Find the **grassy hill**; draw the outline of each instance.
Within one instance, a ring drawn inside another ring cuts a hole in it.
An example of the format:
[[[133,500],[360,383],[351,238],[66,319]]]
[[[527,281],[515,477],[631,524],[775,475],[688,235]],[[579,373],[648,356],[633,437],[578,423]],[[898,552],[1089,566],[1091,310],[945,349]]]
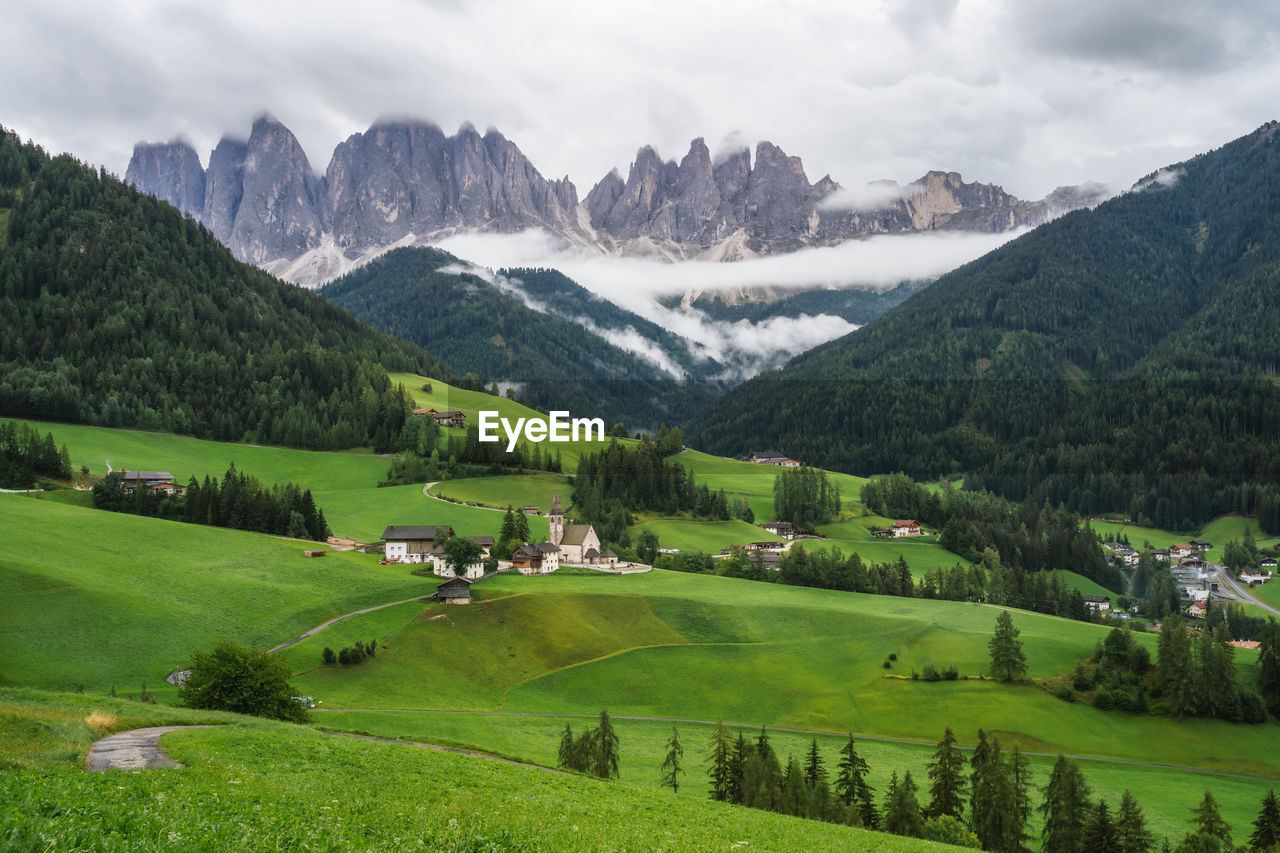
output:
[[[40,732],[68,757],[47,762],[54,768],[39,773],[8,769],[0,758],[0,841],[7,850],[107,850],[136,851],[238,847],[257,849],[348,849],[472,851],[723,850],[737,846],[755,850],[854,850],[919,851],[952,849],[924,842],[674,796],[669,793],[473,757],[324,734],[307,728],[241,718],[212,729],[171,733],[162,742],[183,770],[86,774],[67,759],[82,754],[96,732],[83,722],[92,713],[118,721],[227,723],[229,715],[183,714],[125,702],[0,690],[0,743],[28,743],[32,732]]]

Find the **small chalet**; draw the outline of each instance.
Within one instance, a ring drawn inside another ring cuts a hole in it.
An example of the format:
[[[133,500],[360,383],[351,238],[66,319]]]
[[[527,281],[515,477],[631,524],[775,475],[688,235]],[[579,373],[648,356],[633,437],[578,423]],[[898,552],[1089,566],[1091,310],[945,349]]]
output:
[[[1204,618],[1207,611],[1207,605],[1205,601],[1195,601],[1187,608],[1188,615],[1194,618]]]
[[[1191,556],[1195,549],[1189,544],[1175,544],[1170,549],[1170,554],[1173,559],[1183,559]]]
[[[1086,608],[1093,613],[1105,613],[1111,609],[1111,601],[1109,597],[1103,596],[1082,596]]]
[[[1273,569],[1277,568],[1277,560],[1274,558],[1268,557],[1262,559],[1259,564],[1259,567],[1265,569]]]
[[[1245,570],[1239,573],[1239,578],[1241,582],[1251,586],[1255,586],[1263,584],[1270,580],[1270,573],[1256,569],[1254,570]]]
[[[794,527],[790,522],[780,521],[763,523],[758,525],[772,534],[786,540],[790,540],[795,538],[796,532]]]
[[[516,548],[511,554],[512,566],[524,575],[545,574],[556,571],[559,567],[559,548],[551,543],[539,543],[533,544],[525,543]]]
[[[913,520],[900,520],[894,522],[892,529],[894,537],[919,536],[923,534],[919,523]]]
[[[1193,539],[1189,544],[1197,553],[1203,553],[1213,548],[1212,543],[1206,540],[1200,539]]]
[[[528,505],[522,508],[522,514],[530,516],[540,516],[540,506]]]
[[[744,460],[756,464],[764,464],[792,468],[801,466],[800,462],[780,454],[772,453],[750,453]]]
[[[454,577],[438,585],[435,594],[437,600],[447,604],[470,604],[472,599],[471,590],[471,581],[464,578],[458,578]]]
[[[771,541],[767,542],[754,542],[745,544],[741,546],[743,551],[777,551],[779,552],[785,548],[785,543],[778,541]]]
[[[473,580],[483,577],[484,573],[484,562],[490,557],[494,544],[494,538],[490,536],[470,536],[469,539],[481,546],[481,554],[479,559],[466,567],[464,574],[465,578]],[[429,555],[434,574],[443,577],[456,577],[455,572],[448,565],[443,545],[437,545]]]
[[[1169,549],[1153,549],[1148,552],[1153,559],[1158,562],[1169,563],[1171,559],[1171,554]]]
[[[438,411],[433,408],[427,408],[423,409],[413,409],[414,415],[423,415],[432,418],[438,425],[461,428],[465,427],[465,414],[460,411],[450,411],[442,412]]]
[[[173,476],[170,472],[162,471],[137,471],[123,470],[118,472],[121,476],[123,488],[128,492],[132,492],[143,486],[153,491],[161,492],[171,495],[182,493],[182,489],[175,485]]]
[[[442,542],[453,534],[452,528],[446,525],[434,526],[413,526],[391,525],[384,530],[381,538],[385,543],[385,557],[388,563],[409,563],[418,564],[429,561],[438,541]]]
[[[879,528],[872,530],[873,537],[880,538],[892,538],[896,536],[895,531],[891,528]]]

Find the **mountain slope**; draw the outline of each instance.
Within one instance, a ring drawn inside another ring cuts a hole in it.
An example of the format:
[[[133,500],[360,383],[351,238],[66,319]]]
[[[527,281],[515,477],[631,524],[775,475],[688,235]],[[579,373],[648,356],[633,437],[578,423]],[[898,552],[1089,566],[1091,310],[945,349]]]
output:
[[[211,155],[207,171],[200,169],[197,153],[184,141],[136,145],[125,180],[197,217],[240,258],[290,280],[311,286],[323,283],[397,245],[424,244],[465,230],[507,233],[540,228],[568,242],[613,253],[729,261],[876,234],[936,230],[998,232],[1038,224],[1071,209],[1097,204],[1107,193],[1099,186],[1061,188],[1042,201],[1022,201],[991,184],[965,183],[959,174],[935,171],[904,187],[881,181],[857,198],[827,176],[810,185],[800,159],[763,140],[753,154],[744,148],[713,159],[703,139],[694,139],[682,162],[664,161],[650,145],[640,148],[625,180],[614,169],[581,201],[570,179],[546,180],[518,147],[494,128],[481,135],[469,124],[448,138],[435,124],[410,120],[382,121],[338,144],[323,176],[314,173],[295,137],[285,126],[265,114],[255,122],[247,141],[225,137]]]
[[[1118,510],[1178,528],[1223,511],[1258,511],[1272,530],[1280,523],[1276,490],[1280,395],[1274,381],[1278,350],[1269,331],[1280,318],[1280,144],[1274,123],[1222,148],[1152,176],[1133,191],[1092,210],[1069,214],[948,275],[869,326],[796,358],[783,371],[748,382],[706,411],[692,431],[703,445],[717,452],[738,452],[767,444],[816,464],[860,472],[903,468],[920,475],[968,471],[970,485],[991,487],[1011,497],[1064,501],[1083,512]]]
[[[54,158],[0,129],[0,349],[0,414],[162,430],[206,437],[319,447],[349,447],[370,441],[380,429],[397,434],[404,410],[385,369],[428,371],[447,379],[451,374],[420,348],[373,330],[318,297],[233,259],[209,232],[174,209],[64,155]]]
[[[554,270],[512,270],[497,275],[469,266],[443,251],[421,248],[397,249],[321,288],[322,296],[374,326],[429,348],[457,373],[473,373],[486,382],[514,382],[521,401],[540,409],[557,408],[636,426],[656,426],[662,422],[683,419],[709,402],[715,391],[698,380],[720,367],[714,361],[693,359],[684,341],[590,293]]]

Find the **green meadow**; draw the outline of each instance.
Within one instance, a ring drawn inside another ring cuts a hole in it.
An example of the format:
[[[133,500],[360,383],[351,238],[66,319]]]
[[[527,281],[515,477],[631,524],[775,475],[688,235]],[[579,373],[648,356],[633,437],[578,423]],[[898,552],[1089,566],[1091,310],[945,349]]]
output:
[[[520,475],[470,478],[444,481],[432,486],[431,493],[456,501],[500,508],[511,506],[518,511],[525,505],[538,506],[544,514],[548,512],[553,496],[558,490],[563,507],[570,507],[572,487],[565,475],[539,472]]]
[[[0,495],[0,634],[0,685],[23,685],[70,690],[82,685],[102,693],[116,683],[121,693],[137,691],[144,679],[154,692],[170,670],[186,663],[192,651],[207,648],[223,637],[267,649],[337,615],[381,603],[434,592],[433,580],[410,575],[405,567],[379,566],[377,556],[334,551],[321,558],[304,558],[306,543],[239,531],[177,523],[67,506],[14,495]]]
[[[729,545],[774,540],[773,535],[758,526],[737,520],[717,521],[641,516],[636,527],[631,529],[633,540],[643,531],[649,531],[658,537],[660,548],[716,554]]]
[[[51,756],[27,757],[41,772],[12,769],[0,759],[0,846],[7,850],[75,850],[134,851],[239,849],[588,851],[815,850],[925,851],[949,849],[939,845],[673,795],[666,791],[398,744],[355,739],[267,721],[156,710],[153,706],[75,696],[0,691],[0,744],[16,730],[22,743],[42,732]],[[85,773],[77,766],[91,738],[126,721],[224,723],[212,728],[165,734],[162,746],[185,768],[142,772]],[[105,719],[112,721],[100,730],[87,724]]]
[[[341,711],[315,713],[316,722],[324,727],[494,752],[551,767],[556,763],[560,736],[567,723],[576,733],[597,723],[590,713],[563,717],[383,711]],[[1083,760],[1078,761],[1095,797],[1106,799],[1114,811],[1125,789],[1131,792],[1143,807],[1147,823],[1158,839],[1167,837],[1176,842],[1187,832],[1187,814],[1209,788],[1219,800],[1224,818],[1236,829],[1236,840],[1244,840],[1241,831],[1256,817],[1262,798],[1277,782],[1211,775],[1157,767]],[[623,719],[612,716],[621,744],[620,780],[638,787],[660,789],[658,769],[666,753],[666,743],[674,725],[685,750],[686,770],[678,796],[679,800],[706,801],[708,786],[705,760],[713,726],[703,722],[686,721],[674,722]],[[892,773],[910,772],[915,780],[926,780],[935,745],[880,741],[855,734],[856,750],[869,766],[868,781],[879,794],[886,790]],[[839,749],[847,742],[847,734],[818,734],[769,729],[771,745],[783,759],[792,754],[801,760],[815,739],[829,770],[837,766]],[[1030,756],[1035,803],[1050,774],[1054,756]],[[760,727],[752,725],[733,729],[753,741],[760,734]],[[960,730],[957,734],[965,744],[974,741],[977,732]],[[1032,837],[1039,838],[1040,818],[1036,813],[1031,826]],[[927,802],[927,785],[921,796]]]
[[[741,496],[747,499],[756,517],[756,523],[775,520],[773,509],[773,483],[781,468],[715,456],[694,450],[687,450],[672,458],[696,475],[698,481],[713,489],[724,489],[730,498]],[[862,511],[860,502],[861,488],[867,479],[845,474],[827,472],[830,480],[841,489],[842,502],[847,509]]]
[[[1280,741],[1266,736],[1268,728],[1110,713],[1057,699],[1039,687],[972,678],[987,672],[987,644],[999,609],[982,605],[869,596],[657,571],[641,576],[497,577],[478,586],[485,600],[466,608],[429,604],[387,639],[377,658],[355,667],[316,667],[298,676],[298,684],[330,708],[470,710],[554,714],[592,712],[603,707],[618,715],[714,719],[717,715],[741,723],[932,740],[948,725],[971,734],[980,726],[1028,749],[1154,761],[1176,760],[1181,764],[1280,778]],[[1014,621],[1021,630],[1033,678],[1060,676],[1089,653],[1108,628],[1018,611]],[[930,683],[908,677],[928,664],[958,666],[962,681]],[[318,663],[323,634],[298,644],[296,654]],[[459,668],[457,653],[469,647],[488,650]],[[1253,662],[1239,655],[1241,679],[1252,678]],[[883,665],[891,652],[899,657],[887,670]],[[1140,635],[1154,650],[1155,635]]]

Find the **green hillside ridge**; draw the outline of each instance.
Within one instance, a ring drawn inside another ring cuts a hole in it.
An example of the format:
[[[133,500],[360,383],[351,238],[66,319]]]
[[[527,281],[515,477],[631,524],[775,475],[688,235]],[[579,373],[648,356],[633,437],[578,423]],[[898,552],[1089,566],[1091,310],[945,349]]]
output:
[[[37,773],[0,769],[0,839],[7,849],[139,851],[236,847],[475,851],[722,850],[737,844],[755,850],[852,850],[921,851],[955,849],[926,842],[673,796],[668,793],[474,757],[324,734],[304,727],[240,718],[235,724],[165,735],[162,745],[185,768],[134,773],[93,773],[65,767]],[[91,730],[75,718],[106,710],[119,719],[151,720],[160,716],[151,706],[81,697],[0,690],[0,740],[12,728],[38,731],[57,724],[69,751],[83,754]],[[220,722],[231,715],[203,715],[192,722]]]
[[[631,425],[657,428],[659,422],[681,420],[707,404],[716,392],[698,380],[721,369],[714,361],[693,359],[685,342],[663,329],[596,296],[551,269],[503,271],[498,278],[464,270],[466,264],[443,250],[401,247],[323,286],[319,294],[370,325],[432,350],[456,373],[477,375],[485,382],[517,382],[520,398],[542,409],[566,409],[579,416],[602,417]],[[605,339],[613,331],[641,337],[678,375]],[[599,333],[573,320],[587,316]]]
[[[707,451],[731,454],[770,444],[817,466],[862,473],[903,469],[918,479],[964,471],[972,488],[990,488],[1011,499],[1064,504],[1083,515],[1117,511],[1151,526],[1187,530],[1228,512],[1259,514],[1263,529],[1280,534],[1280,469],[1274,449],[1280,440],[1280,392],[1271,375],[1280,355],[1268,330],[1280,322],[1280,181],[1280,136],[1274,123],[1219,149],[1165,170],[1172,177],[1053,221],[948,274],[864,328],[800,355],[781,371],[746,382],[712,405],[687,431]]]
[[[20,189],[7,217],[6,239],[0,253],[0,412],[13,416],[161,430],[200,437],[335,449],[375,443],[380,430],[397,434],[404,419],[400,399],[386,380],[386,369],[413,370],[450,378],[452,374],[420,348],[370,328],[317,296],[238,261],[206,229],[173,208],[65,155],[53,157],[0,128],[0,190]]]

